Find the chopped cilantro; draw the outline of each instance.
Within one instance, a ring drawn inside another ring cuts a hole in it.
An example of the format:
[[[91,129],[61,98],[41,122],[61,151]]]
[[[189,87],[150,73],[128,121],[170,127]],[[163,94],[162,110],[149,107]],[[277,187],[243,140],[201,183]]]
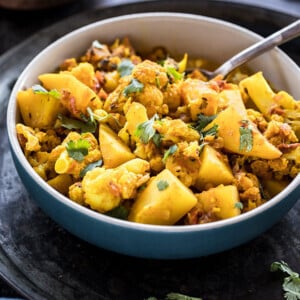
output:
[[[234,206],[236,207],[234,208],[237,208],[241,210],[243,209],[243,203],[241,202],[236,202]]]
[[[84,177],[88,171],[92,170],[97,167],[101,167],[103,163],[103,161],[102,160],[98,160],[98,161],[93,162],[89,164],[83,169],[80,172],[80,177]]]
[[[162,139],[162,135],[158,133],[155,133],[153,137],[152,138],[153,143],[158,147],[160,147]]]
[[[127,59],[123,59],[125,60],[122,60],[120,64],[118,66],[117,70],[120,74],[121,77],[123,77],[127,75],[129,75],[131,74],[133,69],[135,65],[133,64],[131,60]]]
[[[153,127],[154,121],[158,119],[158,115],[156,113],[151,119],[139,124],[136,129],[135,132],[135,136],[139,137],[139,138],[142,142],[142,143],[146,144],[155,136],[156,132],[154,128]]]
[[[216,115],[207,116],[203,114],[198,114],[198,120],[197,120],[195,125],[193,126],[196,130],[200,132],[202,130],[211,122],[216,118]]]
[[[197,297],[193,297],[185,295],[184,294],[171,292],[172,293],[168,293],[165,297],[164,300],[202,300],[202,298]],[[158,300],[158,298],[154,297],[148,297],[148,298],[144,300]]]
[[[239,129],[240,135],[240,145],[239,150],[248,152],[252,150],[253,145],[253,141],[252,130],[251,126],[248,120],[242,120],[242,124]]]
[[[164,155],[162,160],[165,164],[168,157],[176,152],[178,148],[176,144],[175,144],[171,146],[164,154]]]
[[[201,132],[202,138],[206,137],[207,136],[217,136],[218,130],[218,126],[219,125],[215,124],[213,126],[205,131],[202,130]]]
[[[88,154],[88,150],[91,145],[90,144],[88,140],[82,139],[78,139],[80,140],[74,141],[72,140],[67,143],[66,148],[69,156],[75,160],[80,162],[83,161],[84,157]]]
[[[295,300],[300,299],[300,281],[299,274],[295,272],[290,268],[286,262],[282,261],[278,262],[273,262],[271,265],[271,272],[274,272],[279,270],[283,272],[288,274],[288,276],[284,278],[284,280],[282,286],[284,293],[284,298],[290,300]]]
[[[157,183],[157,187],[159,191],[162,191],[166,189],[167,187],[168,189],[169,183],[165,180],[159,180]]]
[[[167,67],[166,70],[168,75],[176,81],[179,81],[183,79],[184,75],[183,73],[179,73],[174,67]]]
[[[116,218],[120,219],[127,220],[129,213],[128,209],[122,205],[119,206],[107,212],[106,211],[106,215]]]
[[[219,125],[215,124],[210,128],[206,130],[203,129],[216,118],[216,115],[208,116],[202,114],[198,114],[198,119],[195,124],[192,125],[193,128],[199,132],[200,136],[200,140],[203,141],[203,139],[207,136],[217,136],[218,132],[218,126]]]
[[[83,121],[80,120],[67,117],[59,113],[58,118],[61,122],[61,126],[68,129],[72,130],[73,129],[79,129],[82,133],[87,132],[95,133],[97,127],[97,123],[95,122],[93,117],[87,118],[85,118],[87,117],[82,115]]]
[[[202,300],[201,298],[197,297],[193,297],[178,293],[168,293],[166,296],[166,300]]]
[[[32,91],[33,89],[34,94],[42,94],[51,96],[57,99],[58,99],[62,96],[61,95],[56,89],[53,89],[49,91],[45,89],[45,88],[40,85],[37,84],[32,86]]]
[[[130,96],[128,95],[132,93],[137,93],[142,91],[144,87],[144,85],[136,79],[134,78],[133,78],[130,83],[123,91],[123,92],[126,97]]]

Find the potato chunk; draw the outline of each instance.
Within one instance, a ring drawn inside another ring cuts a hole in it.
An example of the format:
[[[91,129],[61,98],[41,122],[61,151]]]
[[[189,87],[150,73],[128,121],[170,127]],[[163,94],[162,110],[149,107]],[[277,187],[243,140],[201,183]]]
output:
[[[17,99],[18,105],[20,109],[21,115],[25,125],[34,128],[48,128],[53,126],[58,114],[63,111],[63,107],[59,100],[50,95],[42,94],[35,94],[31,88],[24,91],[19,91],[17,95]]]
[[[174,224],[188,212],[197,203],[197,199],[190,189],[187,188],[177,177],[172,174],[169,170],[165,169],[150,181],[149,185],[139,194],[136,201],[133,205],[129,218],[130,221],[141,223],[161,225],[170,225]]]
[[[105,168],[114,168],[136,157],[131,151],[129,147],[118,137],[116,133],[105,124],[101,124],[99,130],[99,139],[100,147],[103,158]]]
[[[237,187],[233,185],[229,185],[225,186],[220,184],[218,187],[212,188],[197,195],[198,200],[201,205],[206,213],[213,213],[217,218],[221,219],[225,219],[233,217],[239,215],[241,212],[240,208],[238,208],[239,198]]]
[[[251,123],[252,138],[253,140],[252,145],[250,150],[248,151],[241,149],[240,144],[241,146],[240,137],[241,139],[240,128],[244,119],[237,111],[235,108],[230,106],[223,111],[219,113],[217,117],[210,124],[206,126],[205,130],[210,129],[214,124],[218,125],[218,135],[223,138],[224,144],[224,148],[232,152],[244,155],[250,156],[254,156],[267,159],[274,159],[279,158],[282,154],[280,150],[278,149],[267,140],[257,128],[256,125]]]
[[[72,115],[79,117],[83,114],[87,114],[87,108],[89,107],[93,110],[102,108],[102,102],[93,90],[79,80],[75,76],[65,73],[47,73],[39,76],[39,79],[42,83],[45,88],[49,90],[56,89],[63,94],[61,101],[64,106],[70,111]]]
[[[199,171],[197,180],[195,185],[199,190],[204,189],[208,184],[210,187],[219,185],[220,184],[229,184],[233,182],[234,178],[231,170],[229,165],[223,158],[220,153],[218,153],[215,149],[208,145],[206,145],[201,153],[200,158],[201,163]]]

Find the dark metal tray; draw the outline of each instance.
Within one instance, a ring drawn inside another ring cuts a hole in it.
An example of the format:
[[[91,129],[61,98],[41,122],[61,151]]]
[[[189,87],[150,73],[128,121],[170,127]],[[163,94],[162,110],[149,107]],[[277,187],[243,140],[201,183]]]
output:
[[[294,269],[299,271],[300,249],[300,203],[296,204],[284,218],[263,235],[240,247],[215,255],[194,259],[169,261],[142,259],[124,256],[100,249],[80,240],[67,232],[46,216],[35,204],[26,192],[21,183],[13,164],[9,149],[5,125],[5,109],[9,93],[17,77],[27,63],[43,48],[61,35],[85,24],[109,17],[128,13],[152,11],[179,11],[212,16],[237,23],[264,35],[272,32],[296,19],[297,15],[283,13],[275,9],[269,9],[227,1],[199,1],[163,0],[129,4],[110,7],[102,7],[74,16],[41,31],[0,57],[0,141],[0,275],[22,295],[29,299],[69,300],[74,299],[122,299],[139,300],[154,296],[162,299],[168,292],[177,292],[206,299],[282,299],[282,276],[270,272],[270,263],[283,259]],[[299,39],[281,47],[300,65],[300,43]]]

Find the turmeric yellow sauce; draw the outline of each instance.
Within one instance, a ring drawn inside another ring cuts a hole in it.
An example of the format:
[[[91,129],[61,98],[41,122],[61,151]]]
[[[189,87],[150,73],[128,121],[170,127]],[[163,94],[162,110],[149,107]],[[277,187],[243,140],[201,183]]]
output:
[[[233,217],[256,208],[284,189],[299,172],[300,161],[299,132],[300,109],[299,103],[285,91],[274,92],[261,71],[251,75],[237,70],[225,80],[220,76],[208,81],[197,68],[187,73],[187,67],[206,67],[207,61],[200,59],[190,59],[187,54],[177,61],[162,47],[155,48],[150,54],[143,56],[138,55],[128,39],[124,38],[109,45],[94,41],[82,57],[65,59],[55,73],[41,74],[33,87],[18,93],[17,100],[22,119],[16,126],[18,138],[25,155],[32,167],[49,185],[79,204],[101,213],[135,222],[160,225],[199,224]]]

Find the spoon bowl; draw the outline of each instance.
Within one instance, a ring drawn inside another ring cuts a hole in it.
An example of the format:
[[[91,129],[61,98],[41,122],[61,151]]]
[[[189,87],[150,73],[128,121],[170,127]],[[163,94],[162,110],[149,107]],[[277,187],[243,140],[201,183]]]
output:
[[[217,75],[221,75],[224,77],[236,68],[256,57],[275,47],[280,45],[300,36],[300,19],[296,21],[278,31],[256,43],[247,48],[233,56],[214,71],[210,71],[206,69],[201,68],[200,70],[203,75],[209,80],[217,76]],[[188,70],[189,73],[192,70]]]

